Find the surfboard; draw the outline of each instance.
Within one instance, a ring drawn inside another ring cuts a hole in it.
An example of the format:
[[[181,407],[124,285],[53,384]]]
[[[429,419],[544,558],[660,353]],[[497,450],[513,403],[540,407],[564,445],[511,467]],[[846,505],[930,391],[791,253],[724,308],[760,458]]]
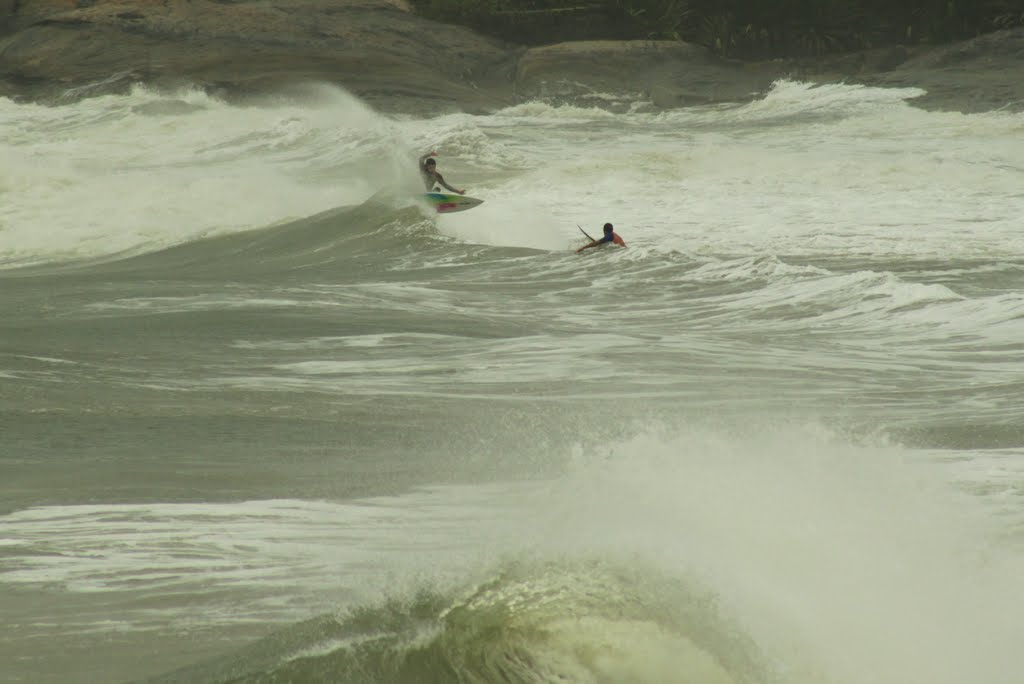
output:
[[[482,200],[462,195],[431,192],[424,195],[428,203],[432,205],[438,213],[451,213],[468,210],[482,203]]]

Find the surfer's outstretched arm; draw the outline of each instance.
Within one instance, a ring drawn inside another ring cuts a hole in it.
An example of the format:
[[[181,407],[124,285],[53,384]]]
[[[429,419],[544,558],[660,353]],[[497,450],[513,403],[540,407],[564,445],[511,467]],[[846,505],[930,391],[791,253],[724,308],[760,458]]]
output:
[[[465,194],[465,190],[457,189],[448,184],[440,173],[436,173],[435,176],[436,182],[445,188],[452,192],[459,194]]]
[[[604,243],[601,241],[595,240],[583,246],[576,250],[576,253],[579,253],[586,249],[599,246]]]

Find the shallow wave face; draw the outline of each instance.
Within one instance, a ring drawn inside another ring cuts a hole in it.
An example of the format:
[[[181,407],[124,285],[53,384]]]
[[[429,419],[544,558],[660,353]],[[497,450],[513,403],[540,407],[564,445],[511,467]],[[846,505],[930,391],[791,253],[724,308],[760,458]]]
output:
[[[590,562],[509,563],[489,579],[465,591],[420,591],[410,598],[361,607],[342,617],[320,617],[279,632],[234,656],[173,673],[152,682],[289,681],[293,682],[486,683],[539,683],[552,682],[657,684],[667,682],[721,684],[776,681],[765,667],[754,643],[719,614],[714,596],[691,584],[639,567],[614,566],[597,560]]]

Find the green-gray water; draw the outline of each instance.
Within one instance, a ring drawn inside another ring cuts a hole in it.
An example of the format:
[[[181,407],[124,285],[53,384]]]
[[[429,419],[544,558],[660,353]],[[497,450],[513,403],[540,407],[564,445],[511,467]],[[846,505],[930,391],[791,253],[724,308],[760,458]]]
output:
[[[343,93],[326,89],[315,99],[236,107],[196,93],[136,92],[47,109],[2,102],[7,129],[0,283],[0,606],[0,680],[14,682],[547,682],[1011,682],[1024,672],[1019,647],[1022,608],[1024,274],[1019,113],[943,114],[911,108],[916,91],[783,83],[752,104],[659,111],[526,104],[483,116],[380,116]],[[437,217],[416,202],[415,156],[433,148],[448,179],[485,203],[465,213]],[[606,221],[613,221],[629,247],[572,252]]]

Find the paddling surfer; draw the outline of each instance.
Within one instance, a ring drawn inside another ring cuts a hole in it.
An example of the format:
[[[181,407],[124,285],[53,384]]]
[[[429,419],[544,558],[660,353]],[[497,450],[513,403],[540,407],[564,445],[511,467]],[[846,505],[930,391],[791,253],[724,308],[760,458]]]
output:
[[[465,190],[456,189],[447,183],[440,172],[436,170],[436,160],[431,157],[437,152],[431,152],[420,157],[419,162],[419,167],[427,192],[437,191],[436,185],[440,185],[450,191],[461,195],[465,195]]]
[[[579,253],[586,249],[593,247],[597,247],[607,243],[612,243],[624,247],[626,246],[625,242],[619,235],[614,232],[613,224],[609,223],[605,223],[603,227],[604,234],[601,239],[593,240],[575,251]]]

